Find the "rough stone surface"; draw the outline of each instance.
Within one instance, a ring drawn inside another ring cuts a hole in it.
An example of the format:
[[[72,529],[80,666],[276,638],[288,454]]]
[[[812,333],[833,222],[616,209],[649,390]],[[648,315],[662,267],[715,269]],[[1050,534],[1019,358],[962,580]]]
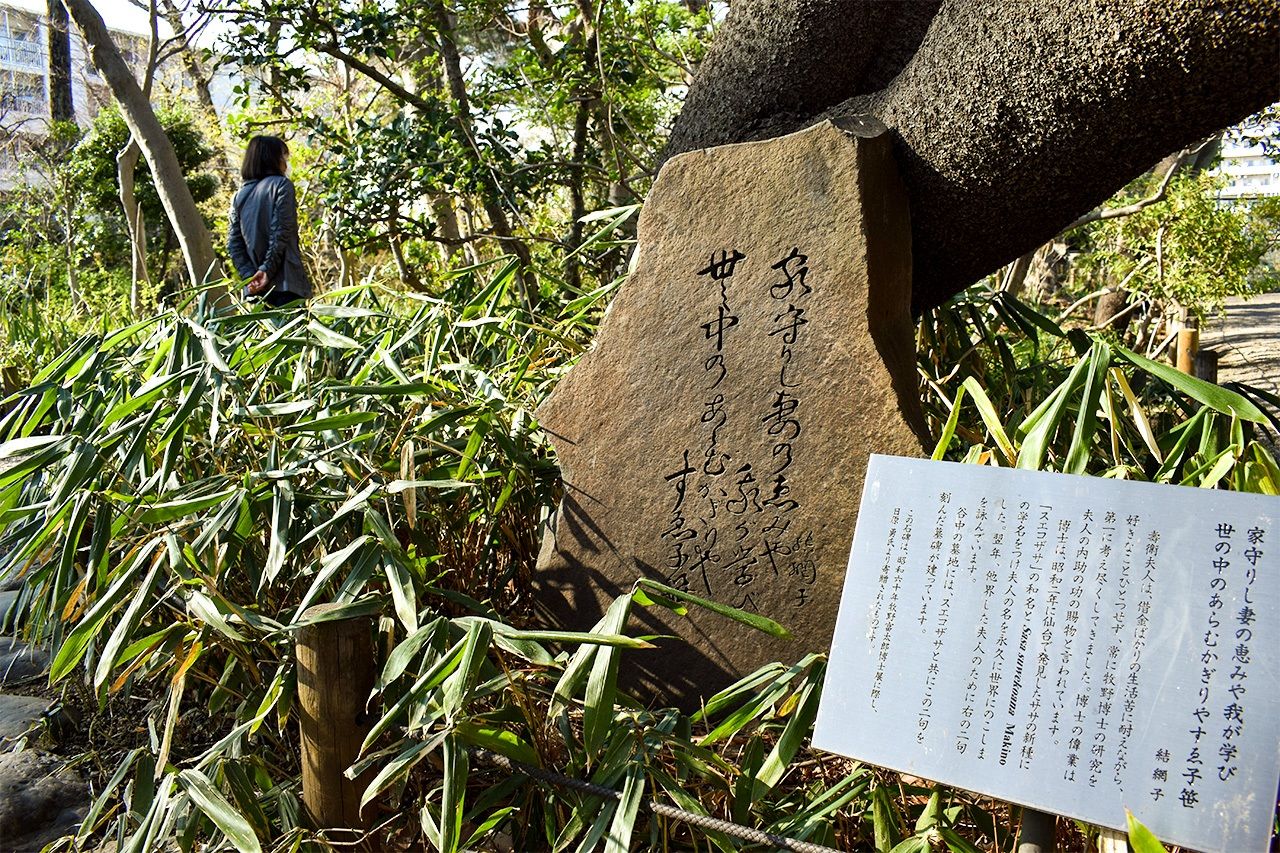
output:
[[[28,853],[39,850],[48,843],[74,831],[83,819],[88,807],[88,791],[83,782],[57,758],[31,750],[0,754],[0,853]]]
[[[49,663],[49,656],[46,650],[31,647],[24,643],[13,638],[0,636],[0,685],[14,682],[41,675],[46,671]]]
[[[5,694],[0,694],[0,742],[17,738],[45,713],[49,706],[49,702],[42,698]]]
[[[911,207],[915,267],[914,302],[918,309],[933,305],[1041,244],[1166,155],[1240,120],[1280,98],[1280,9],[1275,0],[1069,0],[1053,4],[991,0],[891,3],[880,0],[736,0],[696,78],[672,133],[668,153],[789,133],[834,114],[871,113],[892,129]]]
[[[624,687],[690,705],[759,665],[829,648],[869,452],[917,455],[921,449],[908,293],[910,246],[905,200],[882,126],[867,121],[844,130],[827,123],[785,138],[693,152],[666,163],[640,219],[637,266],[610,308],[593,347],[536,413],[558,452],[566,491],[552,536],[544,543],[537,580],[545,618],[556,625],[590,629],[613,598],[643,575],[770,617],[791,630],[793,640],[778,640],[702,609],[681,618],[662,608],[637,608],[636,631],[678,635],[652,652],[628,652]]]

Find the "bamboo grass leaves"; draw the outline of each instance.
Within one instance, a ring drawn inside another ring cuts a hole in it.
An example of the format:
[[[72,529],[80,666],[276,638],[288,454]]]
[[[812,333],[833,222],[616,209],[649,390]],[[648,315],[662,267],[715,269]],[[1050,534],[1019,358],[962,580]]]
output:
[[[53,646],[52,680],[65,686],[83,683],[99,703],[143,700],[148,744],[127,752],[81,835],[108,830],[133,851],[205,837],[237,850],[279,849],[309,836],[301,824],[292,729],[297,680],[292,641],[311,604],[334,604],[319,618],[376,615],[385,662],[368,703],[370,731],[350,776],[364,780],[363,802],[404,806],[425,839],[439,850],[456,851],[529,812],[528,843],[559,850],[628,849],[644,824],[640,804],[649,796],[700,809],[682,788],[689,774],[728,781],[736,773],[710,749],[690,742],[688,720],[671,710],[648,712],[618,688],[620,656],[651,643],[624,632],[634,607],[707,608],[776,636],[785,632],[774,622],[649,582],[622,596],[595,632],[529,631],[504,623],[538,546],[541,509],[554,503],[552,465],[530,414],[571,346],[549,343],[543,325],[502,308],[506,282],[459,279],[475,296],[447,303],[356,288],[301,312],[260,311],[228,316],[167,314],[106,338],[83,337],[10,400],[0,427],[0,457],[17,461],[0,479],[4,569],[24,573],[21,609],[27,632]],[[777,747],[763,750],[737,810],[759,809],[788,769],[811,725],[821,667],[815,661],[730,717],[733,725],[781,735]],[[477,790],[477,748],[536,766],[549,762],[621,792],[617,801],[546,791],[519,777]],[[194,746],[184,721],[194,714],[215,721],[207,741]],[[794,829],[803,836],[830,829],[829,811]],[[109,808],[110,796],[128,796],[129,809]]]
[[[158,711],[151,723],[175,765],[156,769],[161,785],[142,812],[102,813],[140,850],[195,813],[240,851],[270,840],[269,828],[240,817],[272,802],[271,834],[298,824],[269,790],[294,778],[285,732],[292,707],[292,632],[309,604],[334,602],[350,610],[394,614],[406,632],[441,623],[439,613],[460,601],[498,600],[510,594],[510,578],[529,567],[540,508],[549,503],[553,480],[543,444],[529,416],[543,378],[529,369],[529,350],[539,345],[527,322],[461,324],[471,286],[487,312],[496,309],[492,284],[479,272],[457,281],[457,302],[418,301],[366,288],[349,291],[303,312],[259,311],[234,315],[168,313],[104,337],[85,335],[38,373],[32,385],[8,398],[0,428],[0,516],[5,522],[0,570],[24,577],[20,617],[31,637],[52,644],[54,682],[82,677],[103,704],[117,692],[152,698]],[[430,676],[409,691],[388,671],[384,708],[415,703],[430,689],[441,688],[448,725],[462,725],[475,698],[493,692],[490,646],[526,643],[483,620],[459,628],[466,640],[434,685]],[[192,703],[230,717],[233,727],[203,757],[169,752],[176,720]],[[428,725],[433,714],[417,704],[405,718],[388,722],[399,732]],[[390,760],[371,796],[400,780],[414,762]],[[440,832],[451,847],[459,843],[456,796]],[[404,493],[413,493],[419,525],[407,522]],[[445,749],[460,767],[462,743],[452,734]],[[441,363],[486,369],[439,372]],[[275,744],[246,752],[249,737]],[[194,757],[202,771],[181,768]]]
[[[452,302],[354,287],[300,311],[164,315],[108,335],[80,337],[4,403],[0,440],[0,571],[22,573],[18,615],[28,634],[51,645],[53,681],[101,703],[141,708],[140,736],[107,776],[80,837],[108,831],[129,851],[198,843],[246,851],[295,848],[313,838],[301,819],[294,738],[297,675],[292,643],[312,604],[334,604],[323,617],[375,616],[381,669],[366,707],[370,730],[349,776],[365,780],[364,804],[397,815],[399,831],[444,852],[473,848],[504,831],[523,849],[566,851],[653,849],[684,839],[672,824],[645,816],[650,800],[827,845],[857,836],[880,849],[969,848],[956,831],[958,808],[923,790],[921,812],[899,805],[868,769],[854,765],[818,779],[804,755],[826,667],[821,655],[768,665],[710,699],[699,715],[646,706],[618,683],[621,661],[655,639],[627,634],[645,607],[734,619],[768,636],[785,636],[782,625],[645,579],[623,593],[592,632],[529,630],[504,621],[519,610],[540,538],[539,520],[556,499],[553,462],[530,414],[587,338],[581,299],[565,304],[561,323],[511,309],[506,267],[486,279],[481,268],[457,277]],[[1067,333],[1026,306],[1003,297],[927,318],[920,326],[922,385],[938,439],[934,457],[1280,493],[1280,468],[1252,435],[1259,409],[1241,394],[1173,375],[1104,340]],[[613,790],[615,797],[561,789],[488,765],[485,754],[558,771]],[[697,842],[730,853],[735,843],[711,831]]]
[[[1220,486],[1271,493],[1280,483],[1272,478],[1266,449],[1248,439],[1245,425],[1264,424],[1268,419],[1255,403],[1238,392],[1197,379],[1099,337],[1065,333],[1033,309],[1003,294],[967,302],[968,327],[980,332],[973,338],[951,317],[938,313],[921,328],[931,341],[951,351],[960,349],[951,365],[934,350],[921,363],[926,402],[939,428],[933,458],[944,459],[960,434],[968,447],[965,460],[1031,469],[1140,479],[1206,487]],[[1070,346],[1075,355],[1058,360],[1037,357],[1047,340]],[[985,436],[963,428],[969,403],[985,430]],[[955,380],[960,385],[948,400],[944,385]]]

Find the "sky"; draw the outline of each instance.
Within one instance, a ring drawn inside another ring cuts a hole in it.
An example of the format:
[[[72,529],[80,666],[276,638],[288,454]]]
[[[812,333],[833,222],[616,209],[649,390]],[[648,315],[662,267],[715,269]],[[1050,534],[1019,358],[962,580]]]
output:
[[[93,4],[103,17],[109,28],[144,34],[149,31],[148,13],[126,0],[92,0]],[[30,10],[43,15],[47,6],[46,0],[5,0],[6,5]],[[161,35],[168,35],[171,31],[161,22]]]

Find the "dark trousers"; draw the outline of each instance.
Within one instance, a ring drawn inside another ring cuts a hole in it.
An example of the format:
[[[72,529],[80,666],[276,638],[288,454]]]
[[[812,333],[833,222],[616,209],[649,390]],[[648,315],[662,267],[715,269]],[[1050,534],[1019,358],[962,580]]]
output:
[[[285,307],[297,302],[304,301],[304,297],[290,291],[278,290],[273,289],[262,296],[263,301],[273,308]]]

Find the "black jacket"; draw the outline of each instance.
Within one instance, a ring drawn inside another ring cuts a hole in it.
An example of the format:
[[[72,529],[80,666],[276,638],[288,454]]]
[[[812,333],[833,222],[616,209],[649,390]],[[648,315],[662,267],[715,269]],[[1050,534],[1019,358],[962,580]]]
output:
[[[299,246],[296,200],[293,184],[287,177],[277,175],[247,181],[234,197],[230,216],[227,248],[237,271],[242,278],[249,278],[259,271],[264,271],[273,290],[284,291],[306,298],[312,295],[312,286],[303,266]]]

